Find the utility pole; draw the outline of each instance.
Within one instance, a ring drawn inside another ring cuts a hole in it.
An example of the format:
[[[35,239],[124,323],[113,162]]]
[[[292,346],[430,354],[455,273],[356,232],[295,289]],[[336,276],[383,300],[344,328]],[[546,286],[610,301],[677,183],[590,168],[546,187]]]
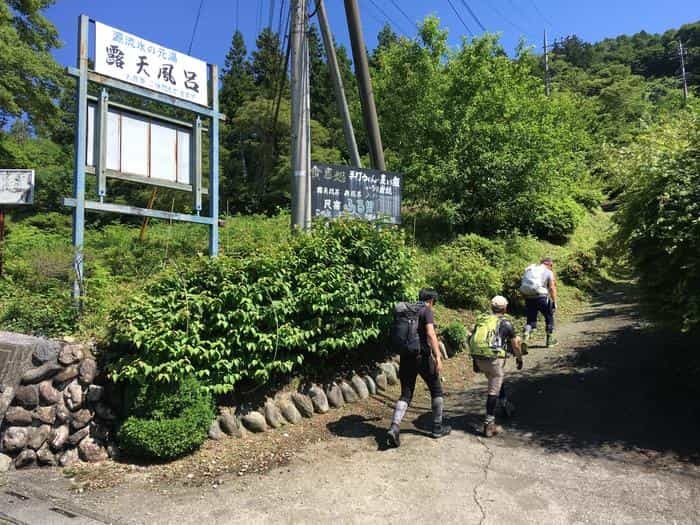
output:
[[[333,83],[338,107],[343,123],[344,133],[346,142],[353,166],[362,167],[361,161],[355,137],[342,79],[337,59],[336,53],[325,7],[325,0],[316,0],[316,5],[319,23]]]
[[[306,0],[292,0],[290,4],[291,12],[291,67],[292,157],[292,229],[304,229],[307,224],[307,205],[309,168],[310,164],[308,144],[309,140],[308,99],[306,92],[308,88],[308,62],[305,57],[308,51],[306,26],[307,20],[307,11]]]
[[[685,56],[686,50],[684,50],[682,41],[679,39],[679,52],[681,64],[681,68],[683,89],[684,103],[687,103],[688,95],[688,91],[687,78],[685,66]]]
[[[544,31],[543,49],[544,53],[544,66],[545,70],[544,74],[545,90],[546,96],[550,96],[551,90],[550,84],[549,61],[547,34],[546,28]]]
[[[369,71],[367,53],[362,30],[357,0],[344,0],[345,8],[348,24],[356,75],[358,80],[360,98],[363,111],[363,117],[368,137],[372,167],[381,170],[386,170],[381,138]]]

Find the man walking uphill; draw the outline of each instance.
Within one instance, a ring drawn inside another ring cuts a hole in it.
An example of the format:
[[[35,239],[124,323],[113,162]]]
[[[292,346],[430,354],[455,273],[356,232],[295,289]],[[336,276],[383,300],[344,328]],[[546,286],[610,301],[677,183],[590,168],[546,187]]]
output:
[[[515,330],[511,322],[505,318],[508,302],[503,296],[495,296],[491,301],[492,313],[478,318],[469,341],[470,352],[474,360],[476,369],[485,374],[488,380],[488,392],[486,406],[486,415],[483,430],[485,437],[490,437],[501,432],[502,428],[496,425],[495,416],[499,398],[503,409],[508,416],[512,409],[512,405],[507,401],[503,385],[505,364],[508,352],[515,355],[518,370],[522,369],[523,364],[520,338],[516,336]]]
[[[539,264],[533,264],[526,269],[522,279],[520,290],[525,297],[527,321],[524,330],[523,350],[526,354],[531,333],[537,326],[538,313],[542,313],[545,319],[546,327],[546,347],[555,347],[557,343],[553,335],[554,327],[554,314],[556,310],[557,292],[556,280],[553,270],[553,260],[549,257],[544,257]]]
[[[452,428],[443,424],[443,395],[440,377],[442,366],[442,358],[434,328],[433,307],[438,297],[437,291],[425,287],[419,292],[419,304],[398,303],[396,312],[399,323],[398,335],[393,333],[394,340],[400,339],[400,366],[399,375],[401,386],[401,394],[394,411],[391,426],[387,433],[387,440],[390,445],[396,447],[400,446],[400,424],[413,397],[417,376],[420,375],[430,390],[433,421],[432,437],[439,438],[448,435]],[[417,339],[413,345],[411,334],[415,334]],[[417,315],[411,316],[412,311]],[[408,322],[402,323],[402,319]]]

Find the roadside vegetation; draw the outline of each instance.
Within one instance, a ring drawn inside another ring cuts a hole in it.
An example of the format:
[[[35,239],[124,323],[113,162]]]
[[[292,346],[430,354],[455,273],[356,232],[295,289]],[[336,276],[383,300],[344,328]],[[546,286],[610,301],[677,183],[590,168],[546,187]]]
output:
[[[461,349],[465,326],[495,293],[506,294],[516,315],[523,308],[517,290],[522,268],[546,255],[554,257],[560,280],[560,314],[567,315],[609,280],[634,275],[660,320],[691,334],[700,327],[700,148],[699,104],[692,98],[685,104],[666,64],[652,59],[669,50],[680,37],[700,56],[700,22],[665,34],[624,36],[592,45],[571,36],[555,45],[552,58],[553,93],[547,98],[541,83],[541,58],[524,44],[510,56],[493,35],[464,40],[456,49],[447,46],[447,33],[434,16],[426,19],[415,39],[399,38],[386,26],[370,59],[389,170],[405,173],[403,227],[394,230],[346,221],[318,225],[308,236],[289,233],[289,107],[280,36],[266,28],[249,54],[241,33],[234,34],[222,75],[221,105],[228,117],[221,134],[222,208],[225,212],[220,258],[206,259],[206,233],[203,227],[154,221],[141,233],[142,223],[124,218],[90,215],[86,234],[84,299],[76,306],[71,296],[73,279],[70,216],[59,202],[72,191],[73,87],[49,54],[59,44],[54,27],[41,15],[41,3],[0,2],[0,9],[0,167],[37,167],[37,197],[34,207],[9,214],[0,291],[0,329],[52,336],[92,338],[99,342],[110,379],[149,401],[127,405],[119,436],[126,451],[151,458],[172,458],[194,449],[205,437],[204,421],[212,415],[212,395],[232,394],[299,375],[320,376],[324,369],[367,362],[388,350],[384,340],[393,302],[414,297],[420,286],[434,286],[442,298],[436,314],[442,335],[454,352]],[[339,164],[348,161],[318,33],[310,31],[313,158]],[[346,49],[337,48],[361,149],[366,150],[354,80]],[[145,207],[152,190],[110,182],[111,199]],[[188,211],[190,196],[161,190],[154,207]],[[189,439],[177,439],[185,425],[198,429]],[[279,119],[273,120],[275,99],[281,94]]]

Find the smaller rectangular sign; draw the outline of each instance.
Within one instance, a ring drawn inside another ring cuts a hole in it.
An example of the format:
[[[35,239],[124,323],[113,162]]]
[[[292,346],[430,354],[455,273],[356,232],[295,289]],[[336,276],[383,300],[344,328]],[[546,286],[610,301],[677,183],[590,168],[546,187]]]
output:
[[[376,170],[316,163],[312,163],[311,175],[312,211],[313,216],[334,218],[344,216],[350,216],[368,220],[383,220],[392,224],[401,224],[401,200],[402,178],[400,174]]]
[[[35,174],[34,170],[20,169],[0,169],[0,205],[27,205],[33,203],[35,179]]]
[[[208,91],[207,64],[203,61],[164,47],[118,29],[103,24],[95,21],[95,72],[155,91],[193,102],[208,107]]]

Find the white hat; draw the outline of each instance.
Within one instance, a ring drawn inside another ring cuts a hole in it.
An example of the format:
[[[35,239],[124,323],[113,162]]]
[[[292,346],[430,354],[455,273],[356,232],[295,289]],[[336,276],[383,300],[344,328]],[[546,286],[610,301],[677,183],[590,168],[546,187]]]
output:
[[[501,310],[506,309],[508,305],[508,300],[504,297],[500,295],[496,295],[498,296],[493,297],[491,301],[491,303],[492,307]]]

